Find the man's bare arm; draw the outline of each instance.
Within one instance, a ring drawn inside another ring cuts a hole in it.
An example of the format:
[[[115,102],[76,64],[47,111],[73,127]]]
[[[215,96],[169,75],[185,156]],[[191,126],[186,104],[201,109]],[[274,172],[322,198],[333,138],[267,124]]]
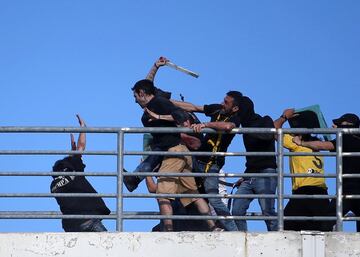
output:
[[[199,138],[183,133],[179,134],[181,135],[182,142],[189,148],[187,149],[194,150],[198,150],[200,148],[201,144],[201,140]]]
[[[199,133],[202,129],[207,128],[211,128],[211,129],[227,131],[228,132],[237,126],[232,122],[226,122],[220,121],[218,122],[207,122],[198,124],[194,124],[191,126],[195,132]]]
[[[152,193],[156,193],[157,185],[151,176],[147,176],[149,177],[146,177],[146,184],[149,192]]]
[[[335,148],[332,142],[326,141],[303,141],[297,136],[296,135],[293,139],[293,142],[298,145],[301,146],[309,148],[316,151],[327,150],[334,150]]]
[[[150,117],[151,117],[149,121],[152,120],[159,120],[174,121],[174,117],[173,119],[172,115],[161,115],[151,111],[147,108],[144,108],[144,111],[148,113]]]
[[[274,122],[274,127],[278,129],[278,128],[282,128],[283,124],[289,119],[293,117],[294,113],[294,109],[292,107],[291,109],[287,109],[283,111],[282,115],[276,120]]]
[[[164,57],[160,57],[154,64],[151,68],[147,76],[146,75],[146,79],[153,81],[154,81],[155,76],[157,72],[160,67],[165,65],[168,60]]]
[[[80,133],[78,139],[77,145],[77,149],[76,150],[80,151],[84,151],[86,146],[86,133]],[[81,127],[86,127],[86,125],[84,121],[80,116],[78,113],[76,116],[78,119],[80,126]]]
[[[184,102],[171,99],[171,101],[174,105],[183,109],[189,112],[198,112],[203,113],[204,111],[204,106],[198,106],[188,102]]]

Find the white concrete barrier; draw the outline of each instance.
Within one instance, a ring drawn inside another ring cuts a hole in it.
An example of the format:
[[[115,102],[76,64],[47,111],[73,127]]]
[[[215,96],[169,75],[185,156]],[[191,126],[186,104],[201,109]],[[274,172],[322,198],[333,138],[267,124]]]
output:
[[[227,232],[214,232],[210,233],[204,232],[142,233],[112,233],[107,232],[103,233],[0,233],[0,257],[43,257],[47,256],[70,257],[98,257],[102,256],[121,257],[233,257],[327,257],[360,256],[360,238],[359,234],[341,233],[311,233],[283,232],[255,233]]]

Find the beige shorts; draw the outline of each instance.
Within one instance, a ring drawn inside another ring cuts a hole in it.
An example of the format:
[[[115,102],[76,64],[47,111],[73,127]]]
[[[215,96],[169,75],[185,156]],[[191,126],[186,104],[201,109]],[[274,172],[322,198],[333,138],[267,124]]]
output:
[[[164,194],[197,194],[198,192],[196,183],[194,177],[163,177],[159,176],[157,183],[157,193]],[[160,168],[158,173],[191,173],[192,167],[192,160],[191,156],[166,156],[163,160]],[[170,152],[185,152],[189,151],[186,146],[182,145],[178,145],[167,150]],[[186,206],[196,200],[196,198],[180,198],[181,203]],[[173,199],[172,197],[168,199]]]

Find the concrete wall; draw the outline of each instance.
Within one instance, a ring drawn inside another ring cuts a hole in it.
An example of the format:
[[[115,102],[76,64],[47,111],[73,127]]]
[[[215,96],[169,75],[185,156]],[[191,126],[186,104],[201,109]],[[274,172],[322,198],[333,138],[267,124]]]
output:
[[[109,233],[0,233],[0,257],[42,257],[46,256],[73,257],[98,257],[102,256],[121,257],[188,257],[192,256],[201,257],[231,257],[235,256],[248,257],[325,257],[360,256],[360,234],[331,233],[323,234],[287,232],[255,233],[226,232],[200,233],[182,232],[176,233]]]

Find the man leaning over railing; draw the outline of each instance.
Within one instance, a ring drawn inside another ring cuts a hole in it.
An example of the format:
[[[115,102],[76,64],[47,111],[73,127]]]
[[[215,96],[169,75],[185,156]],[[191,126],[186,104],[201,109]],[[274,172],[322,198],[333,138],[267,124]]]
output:
[[[239,102],[242,96],[241,92],[235,91],[229,91],[224,98],[222,104],[198,106],[191,103],[172,101],[178,106],[189,112],[200,112],[211,118],[210,122],[201,123],[192,125],[195,132],[199,133],[204,128],[211,128],[219,131],[217,134],[211,133],[206,134],[199,150],[199,151],[210,152],[226,152],[235,134],[222,133],[226,130],[228,132],[240,125],[240,120],[238,114],[239,106]],[[197,166],[200,172],[213,173],[218,174],[225,163],[225,156],[199,156],[197,159]],[[231,215],[227,205],[219,198],[209,198],[209,202],[214,209],[217,215],[222,216],[227,216]],[[207,194],[219,194],[219,177],[209,177],[204,177],[204,189]],[[234,220],[228,219],[218,221],[228,231],[236,231],[238,230]]]
[[[294,141],[297,145],[310,148],[317,151],[324,150],[337,151],[336,139],[329,141],[304,141],[299,137],[295,137]],[[346,113],[339,118],[333,120],[333,128],[359,128],[360,122],[359,118],[356,114]],[[342,152],[360,152],[360,134],[345,134],[343,137]],[[342,157],[343,169],[343,174],[360,174],[360,157],[354,156]],[[343,195],[360,195],[360,178],[343,178]],[[350,211],[351,211],[358,217],[360,217],[360,199],[343,199],[343,215]],[[335,217],[336,211],[336,200],[333,199],[330,204],[330,214]],[[360,222],[357,220],[357,232],[360,232]]]
[[[167,99],[161,96],[155,94],[155,89],[152,81],[145,79],[137,82],[132,89],[136,101],[140,106],[160,115],[171,115],[175,121],[177,117],[173,114],[182,110],[174,105]],[[197,194],[198,192],[194,177],[165,177],[159,176],[158,180],[156,193],[161,194],[179,194],[184,193]],[[151,147],[153,149],[159,149],[163,151],[174,152],[186,152],[190,150],[181,142],[181,137],[179,133],[152,133],[153,141]],[[170,173],[191,172],[192,168],[192,161],[191,156],[173,156],[167,155],[163,160],[159,169],[159,173]],[[144,111],[142,118],[142,122],[145,127],[177,127],[176,123],[173,121],[160,119],[154,120],[149,116],[148,112]],[[195,202],[200,212],[209,214],[209,208],[206,202],[201,198],[180,198],[184,206],[191,203]],[[173,212],[171,204],[172,198],[163,197],[158,199],[159,208],[162,215],[172,215]],[[164,231],[173,231],[173,224],[171,219],[164,219]],[[211,227],[215,229],[215,223],[211,220],[207,222],[214,224]]]

